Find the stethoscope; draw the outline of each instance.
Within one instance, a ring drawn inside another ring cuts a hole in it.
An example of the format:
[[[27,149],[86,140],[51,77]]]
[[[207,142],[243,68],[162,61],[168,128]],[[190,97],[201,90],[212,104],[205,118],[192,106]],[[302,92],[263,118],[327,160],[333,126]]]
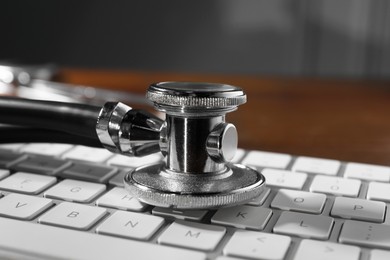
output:
[[[135,197],[141,201],[153,205],[172,208],[189,209],[215,208],[242,204],[260,195],[265,186],[265,178],[257,170],[238,164],[231,163],[237,149],[237,133],[235,125],[225,122],[225,114],[236,110],[238,106],[246,102],[246,95],[240,88],[229,85],[210,83],[164,82],[151,85],[148,89],[146,96],[154,105],[157,110],[167,113],[165,121],[145,111],[134,109],[120,102],[106,102],[102,108],[97,106],[82,104],[32,100],[8,97],[0,98],[0,123],[9,125],[0,132],[0,142],[58,142],[79,144],[97,147],[104,147],[112,152],[132,156],[141,156],[161,152],[165,158],[162,162],[143,166],[128,172],[124,179],[125,188]]]

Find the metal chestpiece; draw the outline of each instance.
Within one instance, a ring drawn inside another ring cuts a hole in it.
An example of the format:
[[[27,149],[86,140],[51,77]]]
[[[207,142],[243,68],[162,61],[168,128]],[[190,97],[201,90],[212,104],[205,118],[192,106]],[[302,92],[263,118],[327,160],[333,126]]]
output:
[[[186,209],[215,208],[240,204],[260,195],[264,187],[265,179],[260,173],[253,169],[242,165],[231,164],[237,148],[237,132],[235,126],[225,122],[225,114],[237,109],[237,106],[246,102],[246,96],[240,88],[232,86],[219,84],[203,83],[164,82],[152,85],[148,89],[147,98],[152,101],[157,109],[166,113],[166,120],[161,125],[159,132],[159,147],[165,158],[164,162],[143,166],[130,171],[125,178],[125,187],[130,193],[141,201],[157,206]]]

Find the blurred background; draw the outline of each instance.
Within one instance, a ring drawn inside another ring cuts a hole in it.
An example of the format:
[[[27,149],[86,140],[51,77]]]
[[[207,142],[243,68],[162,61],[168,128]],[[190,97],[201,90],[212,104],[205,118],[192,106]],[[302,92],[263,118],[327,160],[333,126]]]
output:
[[[161,71],[274,75],[382,79],[390,77],[390,2],[385,0],[320,0],[316,1],[304,0],[249,0],[241,1],[227,0],[205,1],[149,1],[96,1],[23,1],[1,1],[0,61],[39,63],[52,62],[61,67],[75,67]]]
[[[38,0],[34,1],[4,0],[0,2],[0,94],[8,94],[28,98],[58,100],[102,105],[108,100],[121,101],[135,107],[154,110],[145,98],[145,90],[152,82],[167,81],[200,81],[225,83],[242,87],[248,95],[248,102],[235,113],[229,113],[228,118],[239,130],[239,146],[244,148],[390,165],[390,101],[390,1],[386,0],[217,0],[212,1],[152,0],[135,1],[129,0],[104,1],[100,0],[68,1]],[[21,64],[54,64],[54,66],[6,67],[5,62]]]

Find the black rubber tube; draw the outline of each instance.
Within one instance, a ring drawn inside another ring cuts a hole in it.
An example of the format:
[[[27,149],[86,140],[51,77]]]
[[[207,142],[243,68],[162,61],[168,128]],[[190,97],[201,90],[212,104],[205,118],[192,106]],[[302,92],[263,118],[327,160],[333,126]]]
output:
[[[54,143],[61,143],[83,145],[93,147],[102,148],[102,145],[99,140],[94,139],[66,133],[53,130],[33,128],[28,127],[10,126],[0,126],[0,144],[5,143],[31,143],[35,142]]]
[[[63,132],[76,136],[81,136],[98,140],[96,132],[96,127],[97,119],[101,109],[100,107],[93,106],[89,105],[60,102],[33,100],[8,97],[0,97],[0,123],[5,124],[24,126],[40,129],[45,129]]]

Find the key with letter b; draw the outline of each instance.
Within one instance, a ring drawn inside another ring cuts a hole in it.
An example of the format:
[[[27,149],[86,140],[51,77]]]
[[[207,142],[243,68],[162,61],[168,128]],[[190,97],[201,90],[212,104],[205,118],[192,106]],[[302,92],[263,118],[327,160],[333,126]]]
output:
[[[102,208],[89,206],[75,203],[63,202],[47,212],[38,219],[40,223],[82,230],[86,230],[88,229],[99,220],[106,214],[106,210]]]

